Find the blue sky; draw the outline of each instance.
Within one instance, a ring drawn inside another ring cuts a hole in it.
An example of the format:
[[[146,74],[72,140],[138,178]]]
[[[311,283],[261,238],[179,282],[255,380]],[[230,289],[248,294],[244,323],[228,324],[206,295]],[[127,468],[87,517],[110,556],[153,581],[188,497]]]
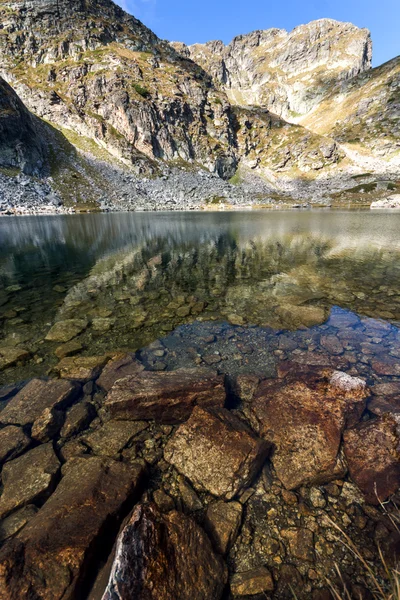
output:
[[[327,17],[350,22],[361,27],[366,27],[371,30],[374,47],[374,67],[400,54],[400,0],[305,0],[301,3],[297,0],[272,1],[262,0],[116,0],[119,4],[153,30],[159,37],[173,41],[180,41],[190,44],[197,42],[204,42],[214,39],[222,39],[226,44],[236,35],[259,29],[277,27],[289,30],[300,24],[316,19]]]

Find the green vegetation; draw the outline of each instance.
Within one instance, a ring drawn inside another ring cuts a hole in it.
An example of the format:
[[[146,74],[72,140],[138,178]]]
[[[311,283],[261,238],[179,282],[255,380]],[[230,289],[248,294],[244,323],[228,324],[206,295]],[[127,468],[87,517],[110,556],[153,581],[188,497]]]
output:
[[[138,94],[144,98],[148,98],[150,96],[150,92],[139,84],[134,82],[133,87]]]

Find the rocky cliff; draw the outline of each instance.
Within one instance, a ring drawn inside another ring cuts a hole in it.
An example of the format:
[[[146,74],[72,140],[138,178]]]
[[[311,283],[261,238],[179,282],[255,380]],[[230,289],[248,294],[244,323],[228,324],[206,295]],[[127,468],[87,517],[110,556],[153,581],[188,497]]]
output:
[[[360,129],[356,137],[364,138],[369,171],[383,179],[393,179],[392,163],[375,161],[377,152],[396,154],[397,63],[371,71],[371,44],[369,32],[348,24],[325,19],[295,28],[291,33],[275,29],[237,37],[228,47],[217,41],[189,47],[162,41],[139,21],[108,0],[20,0],[0,3],[0,75],[11,84],[31,113],[40,118],[41,137],[49,158],[50,186],[68,205],[107,206],[114,208],[185,208],[217,203],[237,205],[305,198],[328,204],[330,195],[355,186],[351,178],[365,171],[365,157],[354,147],[353,130]],[[379,127],[386,127],[385,142],[381,141]],[[378,126],[369,119],[379,113]],[[23,142],[24,151],[29,152],[30,143]],[[361,102],[366,92],[370,101]]]
[[[233,176],[236,166],[229,105],[221,100],[210,79],[200,67],[183,58],[138,21],[107,0],[86,2],[53,0],[29,2],[24,0],[16,3],[2,3],[0,8],[1,22],[0,48],[2,53],[1,70],[5,78],[13,84],[23,100],[39,116],[103,144],[126,165],[135,164],[138,171],[151,170],[151,160],[197,162],[222,176]]]
[[[177,50],[203,67],[212,77],[218,87],[226,91],[231,102],[240,105],[261,105],[286,118],[309,112],[319,101],[334,82],[348,79],[371,68],[372,46],[369,30],[360,29],[349,23],[343,23],[328,19],[322,19],[295,28],[291,33],[280,29],[271,29],[238,36],[226,47],[221,41],[214,41],[204,44],[196,44],[188,47],[183,44],[172,44]]]
[[[13,90],[1,77],[0,79],[0,166],[4,168],[19,169],[24,173],[30,175],[39,175],[42,170],[45,158],[45,149],[43,144],[34,119]]]

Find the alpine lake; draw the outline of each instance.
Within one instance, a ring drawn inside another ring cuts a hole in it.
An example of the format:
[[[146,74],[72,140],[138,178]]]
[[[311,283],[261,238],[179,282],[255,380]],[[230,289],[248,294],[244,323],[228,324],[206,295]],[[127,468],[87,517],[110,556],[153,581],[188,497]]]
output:
[[[301,378],[308,369],[339,371],[366,384],[370,390],[362,422],[400,414],[400,212],[355,210],[303,210],[295,211],[108,213],[53,216],[5,217],[0,219],[0,415],[31,379],[79,379],[84,389],[81,401],[93,403],[93,419],[67,439],[70,449],[82,439],[82,456],[107,455],[87,441],[87,437],[103,427],[108,418],[102,406],[105,395],[96,385],[96,376],[80,379],[72,373],[93,366],[101,370],[109,361],[129,353],[148,373],[163,374],[180,369],[207,369],[225,377],[229,409],[241,420],[247,414],[236,388],[237,377],[249,375],[248,381],[279,381],[288,373]],[[383,586],[389,585],[380,561],[377,540],[389,540],[397,533],[391,524],[396,517],[395,503],[381,504],[367,501],[346,470],[330,479],[284,487],[273,460],[266,476],[265,470],[234,498],[244,507],[240,525],[225,559],[231,583],[223,597],[245,597],[246,581],[236,575],[264,569],[264,589],[251,594],[250,598],[289,597],[321,599],[335,576],[335,565],[339,563],[342,575],[335,586],[347,587],[352,598],[367,598],[371,585],[362,563],[340,539],[342,530],[361,552]],[[179,509],[202,525],[213,496],[165,463],[162,450],[177,428],[151,421],[148,428],[126,439],[113,457],[120,462],[141,461],[149,468],[148,482],[144,487],[146,502],[159,487]],[[24,506],[33,506],[32,515],[21,524],[0,528],[4,548],[38,517],[52,493],[48,491],[18,503],[3,514],[6,521]],[[62,422],[44,442],[52,444],[61,466],[69,462],[72,452],[63,453]],[[92,564],[90,577],[76,597],[100,597],[104,577],[94,577]],[[333,531],[327,519],[334,519],[341,531]],[[29,438],[31,424],[21,426]],[[289,596],[293,587],[299,596]]]

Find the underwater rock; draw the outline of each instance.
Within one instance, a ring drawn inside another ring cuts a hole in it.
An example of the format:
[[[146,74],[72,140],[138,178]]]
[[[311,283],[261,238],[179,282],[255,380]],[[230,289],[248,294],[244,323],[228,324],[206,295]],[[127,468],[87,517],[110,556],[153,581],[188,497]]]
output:
[[[84,319],[66,319],[68,320],[59,321],[55,323],[46,335],[45,340],[55,342],[68,342],[77,336],[81,333],[86,329],[88,325],[88,321]]]
[[[26,350],[21,348],[11,347],[0,347],[0,371],[1,371],[9,367],[13,366],[17,363],[21,362],[25,362],[30,356],[30,352]]]
[[[11,599],[34,597],[46,600],[72,600],[82,596],[86,577],[92,577],[97,559],[103,548],[103,541],[109,533],[112,525],[117,526],[120,511],[125,502],[137,492],[142,473],[141,466],[127,466],[122,463],[96,457],[72,459],[57,489],[37,514],[33,517],[16,538],[9,540],[0,551],[0,587],[3,597]]]
[[[311,369],[297,373],[290,373],[281,380],[266,380],[261,383],[255,398],[246,414],[260,435],[275,446],[272,459],[277,475],[287,489],[294,489],[304,484],[325,482],[338,477],[338,456],[342,433],[345,427],[354,425],[358,422],[364,410],[369,392],[364,381],[331,369]]]
[[[29,451],[23,455],[13,460],[8,462],[3,466],[2,477],[4,488],[3,492],[0,498],[0,518],[4,518],[13,510],[19,507],[35,502],[42,502],[49,496],[53,489],[60,466],[59,460],[54,452],[52,444],[48,443],[39,446]]]
[[[149,420],[153,419],[161,423],[177,423],[187,420],[195,406],[210,407],[221,407],[225,404],[226,394],[224,384],[224,376],[206,369],[189,369],[183,368],[169,372],[143,372],[118,380],[107,395],[105,406],[114,418],[136,420],[144,419]]]
[[[195,488],[201,491],[205,490],[216,496],[229,500],[233,498],[240,490],[249,485],[266,458],[270,449],[270,444],[256,437],[252,431],[241,421],[226,409],[213,409],[205,410],[199,407],[195,407],[189,420],[180,426],[165,447],[164,458],[176,468],[191,481]]]
[[[103,600],[170,600],[174,598],[181,600],[220,600],[227,579],[227,570],[222,559],[214,553],[210,542],[206,534],[193,519],[174,510],[166,514],[161,514],[154,505],[137,505],[130,520],[120,535],[110,578]]]
[[[63,410],[73,402],[80,388],[71,382],[59,380],[50,380],[46,381],[38,379],[33,379],[16,394],[0,414],[0,423],[18,424],[23,426],[31,424],[35,421],[40,418],[44,410],[54,408],[59,410]]]
[[[388,413],[381,417],[360,424],[355,427],[344,432],[344,449],[351,477],[363,493],[367,502],[378,505],[398,490],[400,486],[400,416]]]

